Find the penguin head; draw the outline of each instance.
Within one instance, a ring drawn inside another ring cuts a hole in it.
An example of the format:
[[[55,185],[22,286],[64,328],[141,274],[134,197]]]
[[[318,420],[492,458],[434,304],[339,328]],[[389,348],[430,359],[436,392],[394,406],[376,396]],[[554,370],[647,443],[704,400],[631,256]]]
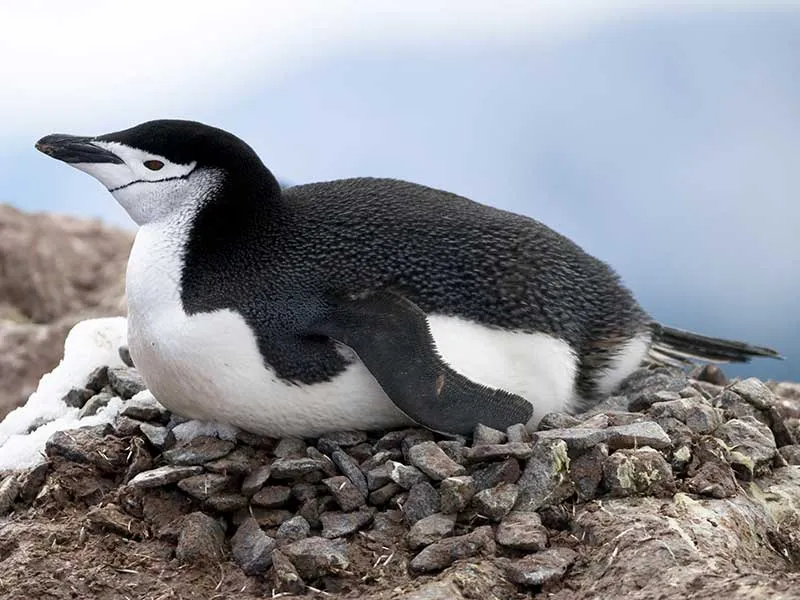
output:
[[[198,205],[211,199],[226,183],[248,181],[259,187],[262,194],[281,190],[277,181],[261,162],[252,148],[233,134],[198,122],[179,120],[157,120],[143,123],[127,129],[94,137],[54,134],[43,137],[35,144],[38,150],[91,175],[102,183],[139,226],[161,220],[179,212],[196,209]]]

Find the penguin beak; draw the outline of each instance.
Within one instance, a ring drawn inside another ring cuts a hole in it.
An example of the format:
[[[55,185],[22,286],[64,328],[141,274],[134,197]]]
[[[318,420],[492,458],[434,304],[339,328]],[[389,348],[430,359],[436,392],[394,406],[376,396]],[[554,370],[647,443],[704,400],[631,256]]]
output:
[[[92,138],[75,136],[64,134],[51,134],[40,139],[35,145],[38,150],[49,156],[67,163],[106,163],[123,164],[123,160],[113,153],[92,143]]]

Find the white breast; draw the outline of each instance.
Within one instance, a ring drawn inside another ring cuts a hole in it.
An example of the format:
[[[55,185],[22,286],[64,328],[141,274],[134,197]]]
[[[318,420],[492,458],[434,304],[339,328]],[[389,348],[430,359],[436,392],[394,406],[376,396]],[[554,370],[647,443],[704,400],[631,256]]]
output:
[[[241,428],[272,436],[313,436],[328,430],[387,428],[410,423],[394,405],[360,361],[356,361],[332,381],[308,386],[284,383],[264,364],[255,337],[240,314],[224,309],[210,313],[185,315],[180,302],[180,249],[184,243],[187,222],[176,217],[168,221],[142,226],[137,234],[128,266],[129,344],[133,360],[156,398],[170,410],[189,418],[230,423]],[[547,335],[500,331],[458,318],[429,315],[429,323],[440,354],[455,369],[480,384],[502,388],[532,400],[535,410],[532,426],[548,411],[565,410],[573,400],[577,358],[567,343]]]

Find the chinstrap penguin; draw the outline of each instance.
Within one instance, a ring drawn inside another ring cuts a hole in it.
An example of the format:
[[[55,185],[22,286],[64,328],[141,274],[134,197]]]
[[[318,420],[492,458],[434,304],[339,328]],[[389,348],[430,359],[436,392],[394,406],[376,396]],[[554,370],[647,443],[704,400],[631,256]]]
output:
[[[686,357],[742,362],[752,356],[778,356],[773,350],[672,329],[652,321],[610,267],[540,222],[436,189],[393,179],[357,178],[295,186],[284,190],[250,146],[229,132],[191,121],[158,120],[93,138],[53,134],[40,139],[36,148],[99,179],[139,226],[126,273],[130,356],[155,397],[167,408],[185,417],[223,422],[269,436],[315,436],[330,430],[387,428],[416,423],[443,433],[469,434],[478,422],[501,429],[520,421],[534,427],[546,412],[583,410],[609,394],[648,357],[669,361]]]

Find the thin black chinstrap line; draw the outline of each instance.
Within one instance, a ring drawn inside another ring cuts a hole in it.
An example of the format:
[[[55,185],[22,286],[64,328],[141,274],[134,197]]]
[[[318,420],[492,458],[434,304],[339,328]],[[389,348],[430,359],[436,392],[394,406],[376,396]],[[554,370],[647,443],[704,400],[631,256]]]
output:
[[[183,175],[165,178],[164,179],[149,181],[151,180],[136,180],[115,188],[109,189],[109,192],[112,193],[138,183],[155,183],[185,179],[194,172],[195,169],[193,169],[187,173]]]

